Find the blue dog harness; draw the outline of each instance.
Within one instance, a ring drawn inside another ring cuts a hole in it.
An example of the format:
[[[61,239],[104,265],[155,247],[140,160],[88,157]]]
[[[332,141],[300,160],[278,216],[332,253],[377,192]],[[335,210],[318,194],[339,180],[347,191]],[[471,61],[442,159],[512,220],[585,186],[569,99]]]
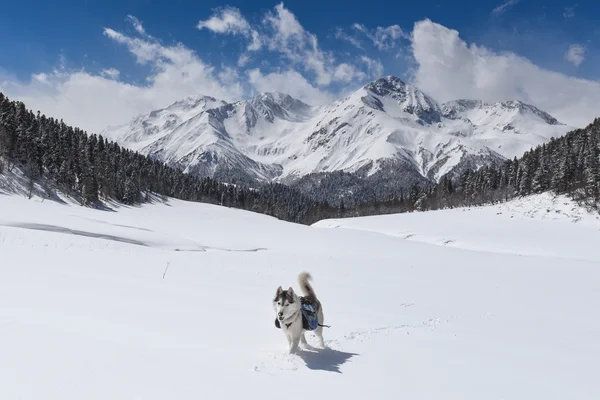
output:
[[[318,322],[318,315],[311,303],[304,297],[300,297],[301,303],[302,322],[304,330],[312,331],[316,329],[320,326],[325,327],[330,327],[327,325],[320,325]],[[276,317],[275,322],[275,326],[280,329],[281,328],[279,320]]]

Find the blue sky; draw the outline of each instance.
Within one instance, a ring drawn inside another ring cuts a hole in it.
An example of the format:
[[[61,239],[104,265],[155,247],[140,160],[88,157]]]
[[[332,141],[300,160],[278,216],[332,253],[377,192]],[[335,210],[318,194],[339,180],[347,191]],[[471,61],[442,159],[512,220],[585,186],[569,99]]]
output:
[[[589,1],[569,1],[487,0],[458,2],[421,0],[417,2],[361,1],[203,1],[85,1],[67,0],[34,4],[14,1],[4,4],[0,19],[0,90],[43,112],[96,132],[109,124],[123,123],[137,114],[167,105],[185,96],[201,93],[233,101],[263,91],[281,90],[312,104],[326,103],[382,75],[397,75],[441,101],[465,97],[494,101],[514,99],[528,101],[572,125],[582,126],[594,117],[600,75],[599,30],[594,15],[600,15],[600,3]]]

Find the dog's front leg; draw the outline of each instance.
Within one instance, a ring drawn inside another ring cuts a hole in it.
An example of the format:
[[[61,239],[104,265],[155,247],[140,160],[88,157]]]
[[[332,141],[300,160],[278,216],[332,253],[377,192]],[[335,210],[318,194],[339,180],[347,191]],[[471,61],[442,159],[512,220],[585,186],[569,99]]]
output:
[[[292,337],[291,332],[287,331],[284,333],[286,334],[286,338],[288,342],[288,350],[290,350],[292,346]]]
[[[308,344],[305,336],[305,332],[303,330],[302,333],[300,337],[300,342],[302,345],[306,345]]]
[[[291,354],[295,354],[297,351],[300,339],[300,337],[294,337],[291,342],[290,344],[289,353]]]

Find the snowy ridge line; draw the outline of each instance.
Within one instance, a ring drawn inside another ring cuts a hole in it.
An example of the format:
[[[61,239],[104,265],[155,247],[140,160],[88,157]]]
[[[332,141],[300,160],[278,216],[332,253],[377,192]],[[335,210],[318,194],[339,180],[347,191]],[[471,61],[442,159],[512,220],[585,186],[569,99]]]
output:
[[[266,181],[292,182],[306,175],[339,171],[372,175],[382,171],[403,170],[434,182],[446,174],[455,173],[522,155],[527,150],[573,129],[531,105],[516,101],[489,104],[479,101],[461,100],[440,104],[414,87],[391,75],[368,84],[346,97],[324,106],[313,107],[282,93],[262,93],[249,100],[228,103],[205,96],[194,96],[139,117],[124,125],[105,129],[102,134],[116,140],[122,145],[152,156],[191,173],[216,177]]]

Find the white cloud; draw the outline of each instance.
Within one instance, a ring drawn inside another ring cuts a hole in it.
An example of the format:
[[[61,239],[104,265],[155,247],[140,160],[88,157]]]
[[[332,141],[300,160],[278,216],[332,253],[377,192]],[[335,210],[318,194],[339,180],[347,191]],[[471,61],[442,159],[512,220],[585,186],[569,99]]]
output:
[[[352,26],[356,31],[360,32],[368,37],[379,50],[387,50],[396,47],[397,43],[400,39],[410,39],[410,36],[402,30],[400,26],[396,25],[392,25],[387,27],[383,27],[379,26],[372,30],[361,24],[356,23]]]
[[[393,25],[386,27],[377,27],[375,34],[375,43],[378,48],[383,49],[393,47],[395,47],[396,41],[401,38],[409,39],[409,38],[398,25]]]
[[[520,0],[509,0],[499,5],[492,10],[492,15],[497,16],[498,16],[504,13],[510,8],[519,3]]]
[[[284,7],[282,2],[275,7],[275,13],[270,12],[265,16],[264,21],[272,25],[277,35],[277,40],[285,42],[285,41],[292,40],[303,41],[305,33],[306,33],[304,29],[296,18],[294,14]]]
[[[197,28],[202,29],[206,28],[216,33],[244,33],[251,29],[245,18],[241,14],[239,9],[232,7],[226,7],[219,10],[210,18],[204,21],[199,21]]]
[[[226,66],[222,66],[222,70],[218,74],[219,79],[222,84],[234,86],[234,87],[239,84],[240,78],[238,70],[234,68]]]
[[[549,113],[564,123],[579,127],[587,125],[596,117],[600,116],[597,106],[600,102],[600,82],[571,77],[541,68],[530,61],[513,53],[498,53],[474,44],[469,45],[459,37],[458,32],[427,20],[416,23],[413,32],[413,54],[417,64],[413,78],[415,84],[438,100],[445,101],[461,98],[480,99],[486,101],[520,100],[532,104]]]
[[[120,71],[114,68],[108,68],[101,71],[101,75],[104,77],[112,79],[118,79],[120,75]]]
[[[305,30],[294,14],[280,3],[266,13],[259,26],[251,26],[237,8],[229,7],[216,10],[214,15],[207,20],[198,22],[198,29],[208,29],[216,33],[227,34],[236,34],[245,36],[249,42],[247,52],[257,51],[265,47],[268,51],[277,53],[294,68],[299,66],[306,72],[313,74],[317,85],[326,86],[334,82],[346,82],[364,77],[365,73],[360,71],[358,67],[347,62],[337,62],[332,53],[322,50],[315,35]],[[241,54],[238,58],[238,66],[246,66],[250,60],[250,54]]]
[[[137,17],[130,15],[128,15],[126,19],[128,21],[133,25],[135,30],[141,35],[146,35],[145,29],[144,28],[141,22]]]
[[[353,91],[366,79],[374,79],[383,76],[384,68],[381,62],[362,52],[352,58],[338,59],[335,53],[321,49],[317,36],[305,30],[291,12],[279,4],[266,14],[257,27],[252,26],[238,13],[225,8],[203,23],[213,31],[236,31],[248,41],[248,47],[232,61],[232,65],[213,66],[205,62],[193,51],[180,43],[166,45],[149,35],[136,17],[127,17],[136,31],[131,35],[107,27],[103,33],[112,42],[126,47],[137,62],[151,68],[142,84],[124,83],[117,69],[108,67],[98,73],[70,70],[62,56],[57,69],[33,74],[27,82],[21,82],[14,77],[0,74],[0,89],[9,96],[23,101],[32,108],[96,133],[106,126],[126,122],[134,116],[165,106],[189,95],[206,94],[229,101],[239,100],[257,91],[281,91],[315,105],[329,102],[338,95]],[[600,103],[600,82],[574,78],[544,69],[513,53],[498,53],[484,47],[465,43],[455,31],[427,20],[416,23],[411,36],[412,82],[438,100],[445,101],[460,98],[473,98],[487,101],[520,100],[533,104],[571,125],[584,126],[597,116],[596,104]],[[352,33],[371,39],[375,46],[383,49],[398,46],[408,35],[394,26],[369,29],[362,25],[355,25]],[[584,60],[585,50],[572,46],[566,57],[577,66]],[[247,50],[255,41],[261,43],[261,52]],[[246,69],[251,61],[259,61],[260,68]]]
[[[373,79],[379,78],[383,76],[384,69],[383,65],[380,61],[372,59],[366,56],[361,56],[361,61],[367,66],[368,76]]]
[[[363,50],[362,44],[360,40],[346,33],[343,29],[339,28],[336,29],[335,37],[338,39],[346,41],[352,44],[353,45],[357,48]]]
[[[122,80],[120,71],[109,66],[97,73],[90,72],[85,69],[73,70],[68,68],[66,60],[61,55],[58,69],[33,74],[29,80],[22,81],[5,73],[0,75],[0,89],[9,96],[22,100],[30,107],[92,132],[99,132],[107,126],[125,123],[135,116],[165,106],[190,95],[205,94],[228,101],[234,101],[249,96],[248,89],[263,91],[279,91],[288,93],[312,104],[321,104],[333,100],[332,90],[340,93],[355,89],[361,81],[378,73],[382,68],[380,63],[365,56],[354,60],[336,60],[332,52],[322,50],[315,35],[305,30],[293,13],[280,4],[265,14],[258,25],[252,26],[236,8],[228,7],[219,9],[209,18],[198,23],[197,28],[220,34],[231,34],[244,37],[247,42],[246,48],[231,65],[216,67],[205,62],[192,50],[180,43],[166,45],[149,34],[139,19],[130,15],[125,20],[133,26],[135,32],[130,34],[108,27],[103,30],[103,35],[113,43],[124,46],[139,64],[150,67],[150,73],[139,83],[127,83]],[[244,70],[253,60],[259,61],[262,69]],[[273,58],[259,57],[259,50],[275,54]],[[323,87],[334,83],[334,89],[325,91]],[[281,69],[273,72],[274,65]]]
[[[305,31],[294,15],[280,3],[275,7],[275,11],[267,13],[264,19],[264,23],[271,28],[268,44],[270,50],[279,52],[293,63],[303,65],[305,70],[313,72],[316,76],[316,81],[318,85],[329,85],[334,78],[335,71],[334,60],[332,56],[319,48],[317,37],[312,33]]]
[[[244,92],[231,70],[224,70],[220,73],[213,67],[205,63],[191,50],[180,44],[166,46],[147,36],[143,39],[130,37],[107,27],[104,32],[107,37],[118,43],[125,45],[136,58],[139,63],[151,65],[154,72],[147,77],[144,86],[125,83],[118,80],[118,70],[109,68],[96,75],[85,71],[68,71],[65,67],[48,73],[35,74],[29,82],[20,82],[14,79],[0,79],[0,89],[10,97],[18,98],[33,109],[40,110],[47,115],[62,118],[68,123],[96,133],[108,125],[126,122],[135,115],[162,107],[190,95],[207,94],[226,100],[238,100]],[[137,32],[144,31],[141,25]]]
[[[356,80],[362,80],[366,78],[366,74],[353,66],[345,63],[343,63],[338,65],[334,73],[333,78],[337,81],[346,82],[350,82]]]
[[[38,74],[34,74],[32,75],[32,79],[38,82],[46,84],[50,82],[48,82],[49,77],[48,74],[44,73],[40,73]]]
[[[273,92],[275,91],[285,93],[306,103],[312,105],[320,105],[330,103],[334,98],[332,94],[314,87],[306,78],[296,71],[291,69],[281,73],[272,73],[264,74],[258,69],[253,69],[248,71],[249,82],[257,92]]]
[[[240,9],[233,7],[223,7],[225,8],[216,9],[213,15],[208,20],[200,21],[197,25],[198,30],[207,29],[215,33],[226,34],[240,35],[244,36],[250,40],[250,43],[247,48],[248,51],[258,51],[262,46],[260,35],[254,30],[253,30],[248,22],[241,14]]]
[[[246,53],[242,53],[238,58],[238,62],[237,63],[239,67],[243,67],[247,65],[250,61],[251,60],[250,56]]]
[[[249,44],[247,49],[250,51],[255,51],[259,50],[262,46],[262,40],[258,32],[253,30],[251,32],[251,37],[252,39],[250,44]]]
[[[585,54],[586,50],[584,46],[577,44],[571,44],[565,54],[565,59],[577,67],[583,62],[585,58]]]

